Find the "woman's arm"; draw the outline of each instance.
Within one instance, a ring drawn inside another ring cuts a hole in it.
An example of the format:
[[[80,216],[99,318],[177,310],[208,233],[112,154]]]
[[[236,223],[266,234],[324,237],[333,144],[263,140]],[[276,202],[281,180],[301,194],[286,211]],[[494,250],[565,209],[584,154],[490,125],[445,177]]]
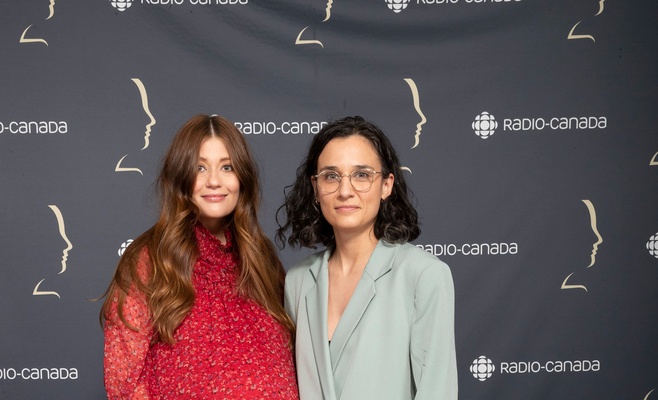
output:
[[[417,391],[415,400],[457,400],[457,375],[454,330],[454,288],[451,274],[448,266],[438,260],[424,269],[418,278],[415,294],[415,312],[411,335],[412,369]]]
[[[153,333],[151,326],[145,294],[139,290],[132,284],[123,306],[123,314],[127,322],[138,330],[131,329],[122,322],[118,314],[118,299],[116,293],[109,293],[113,297],[111,306],[106,319],[104,330],[104,375],[105,389],[110,400],[121,399],[128,399],[135,400],[148,399],[148,394],[144,382],[140,380]],[[140,277],[144,279],[149,268],[148,255],[145,250],[140,257],[137,266]]]

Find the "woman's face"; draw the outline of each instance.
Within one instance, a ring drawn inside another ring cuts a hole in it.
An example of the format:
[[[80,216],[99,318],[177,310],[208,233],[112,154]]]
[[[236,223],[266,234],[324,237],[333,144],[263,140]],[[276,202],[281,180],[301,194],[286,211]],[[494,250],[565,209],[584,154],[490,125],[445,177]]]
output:
[[[380,201],[386,199],[390,194],[394,179],[393,175],[384,176],[380,173],[375,173],[372,178],[372,186],[367,191],[356,191],[348,176],[356,171],[370,171],[381,172],[382,166],[380,159],[375,149],[369,140],[359,135],[353,135],[345,138],[337,138],[332,140],[327,144],[318,158],[317,173],[321,174],[325,171],[335,173],[333,177],[344,175],[340,180],[338,187],[332,194],[322,188],[322,180],[313,180],[314,189],[324,217],[333,228],[335,234],[368,234],[373,228],[380,205]]]
[[[200,147],[198,161],[198,170],[192,196],[192,201],[199,209],[199,219],[203,226],[215,234],[223,233],[225,218],[235,210],[240,192],[240,184],[231,163],[231,159],[226,146],[220,138],[210,137],[205,140]]]

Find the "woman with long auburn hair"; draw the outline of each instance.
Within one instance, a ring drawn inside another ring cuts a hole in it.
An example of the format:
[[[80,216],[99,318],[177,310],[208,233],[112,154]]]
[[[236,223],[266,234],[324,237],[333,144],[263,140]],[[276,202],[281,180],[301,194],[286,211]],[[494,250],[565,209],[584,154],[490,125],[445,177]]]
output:
[[[105,345],[104,370],[106,391],[109,399],[160,399],[183,398],[224,399],[298,399],[298,393],[291,350],[293,326],[282,305],[284,270],[274,247],[261,228],[257,216],[260,193],[257,168],[246,142],[237,128],[223,117],[195,115],[176,134],[165,157],[157,182],[161,203],[160,215],[156,223],[129,246],[120,261],[107,291],[100,315],[104,323]]]

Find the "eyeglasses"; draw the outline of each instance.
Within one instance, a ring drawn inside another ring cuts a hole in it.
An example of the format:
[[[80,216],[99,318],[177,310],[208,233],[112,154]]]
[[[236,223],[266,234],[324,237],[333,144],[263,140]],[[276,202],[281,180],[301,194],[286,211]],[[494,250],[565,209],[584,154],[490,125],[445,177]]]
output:
[[[375,171],[368,169],[360,169],[348,174],[341,174],[337,172],[329,170],[323,171],[316,175],[311,176],[315,180],[320,190],[325,193],[333,193],[337,191],[340,185],[341,180],[345,176],[349,178],[351,184],[355,191],[362,192],[367,192],[371,187],[376,174],[381,174],[381,171]]]

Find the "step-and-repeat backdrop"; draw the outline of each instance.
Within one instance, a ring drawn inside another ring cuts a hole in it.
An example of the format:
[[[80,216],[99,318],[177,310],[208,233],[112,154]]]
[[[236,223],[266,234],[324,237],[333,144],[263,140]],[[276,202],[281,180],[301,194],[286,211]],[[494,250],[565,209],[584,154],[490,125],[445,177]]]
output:
[[[258,158],[263,180],[262,222],[269,236],[276,232],[275,212],[313,135],[330,119],[358,114],[379,124],[397,146],[417,202],[423,230],[415,244],[450,264],[456,285],[456,331],[460,399],[658,399],[658,139],[656,119],[658,100],[658,3],[654,1],[574,0],[25,0],[3,2],[0,7],[0,399],[102,399],[102,332],[98,322],[99,302],[125,246],[154,222],[157,204],[152,186],[163,154],[176,130],[195,113],[221,114],[239,125]],[[280,255],[288,267],[309,253],[285,248]]]

